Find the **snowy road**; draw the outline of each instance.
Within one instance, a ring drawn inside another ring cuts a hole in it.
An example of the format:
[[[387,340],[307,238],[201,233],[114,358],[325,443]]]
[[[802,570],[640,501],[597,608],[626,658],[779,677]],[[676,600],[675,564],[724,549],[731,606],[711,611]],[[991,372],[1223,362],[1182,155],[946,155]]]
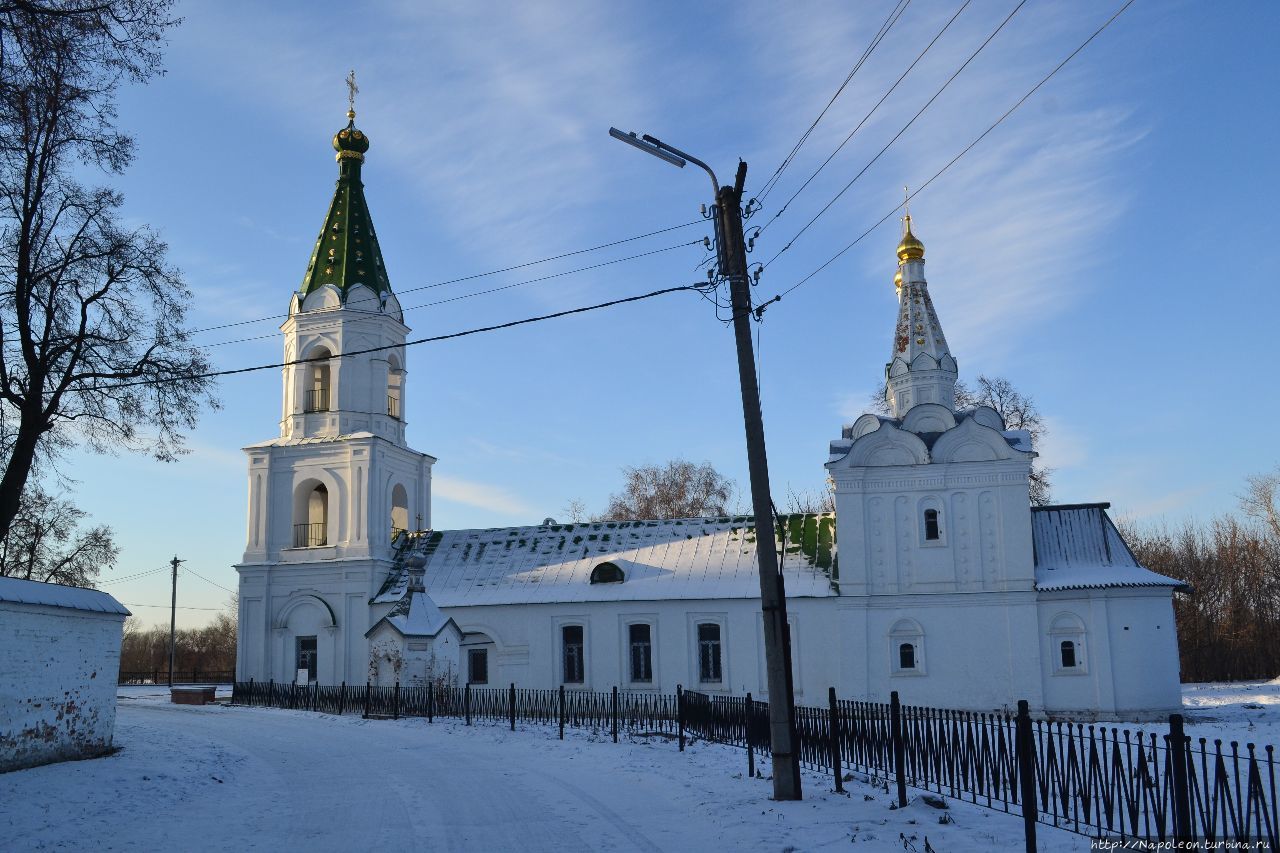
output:
[[[956,822],[939,826],[939,813],[921,803],[890,811],[889,797],[877,788],[852,783],[850,795],[835,795],[825,777],[807,774],[804,802],[770,802],[771,782],[743,778],[744,752],[710,744],[698,744],[682,755],[664,738],[613,745],[607,737],[571,731],[561,743],[548,728],[510,732],[501,726],[418,720],[383,721],[266,709],[173,706],[152,697],[121,698],[117,726],[118,754],[94,761],[71,762],[0,775],[0,850],[201,850],[719,851],[845,849],[855,836],[860,850],[903,850],[902,832],[922,851],[925,834],[939,851],[989,850],[1020,839],[1020,819],[959,803],[947,813]],[[1088,840],[1045,828],[1045,850],[1087,850]]]

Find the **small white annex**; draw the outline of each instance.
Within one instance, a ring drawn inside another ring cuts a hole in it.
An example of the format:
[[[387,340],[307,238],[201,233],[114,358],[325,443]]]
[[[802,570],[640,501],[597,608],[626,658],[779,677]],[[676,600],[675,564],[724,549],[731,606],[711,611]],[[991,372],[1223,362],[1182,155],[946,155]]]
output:
[[[431,529],[431,457],[408,448],[404,420],[407,328],[388,280],[359,179],[368,140],[351,121],[333,139],[341,169],[335,198],[285,325],[284,403],[279,437],[249,448],[249,536],[240,573],[238,679],[380,684],[437,682],[671,692],[678,685],[710,692],[767,696],[754,520],[746,517],[624,521],[449,531]],[[1154,716],[1179,706],[1181,700],[1172,596],[1181,584],[1139,566],[1102,505],[1030,506],[1031,438],[986,407],[957,411],[953,403],[958,370],[928,292],[923,249],[907,219],[898,254],[899,311],[886,373],[889,415],[864,414],[830,445],[825,467],[835,489],[835,513],[784,517],[775,531],[786,585],[796,700],[820,705],[832,685],[842,698],[884,700],[895,690],[906,703],[990,711],[1027,699],[1038,712],[1068,716]]]
[[[129,612],[106,592],[0,576],[0,772],[70,759],[91,758],[112,749],[116,709],[116,697],[123,623]]]

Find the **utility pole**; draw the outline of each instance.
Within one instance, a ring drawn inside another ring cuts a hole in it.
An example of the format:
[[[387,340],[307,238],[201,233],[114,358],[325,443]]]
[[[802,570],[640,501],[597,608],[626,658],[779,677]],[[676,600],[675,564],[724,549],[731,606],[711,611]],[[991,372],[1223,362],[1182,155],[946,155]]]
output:
[[[782,578],[779,568],[760,399],[750,329],[751,302],[741,204],[748,164],[740,160],[733,187],[720,187],[713,171],[705,163],[647,134],[639,137],[610,128],[610,135],[680,168],[690,161],[710,174],[715,195],[714,222],[716,229],[720,272],[729,282],[742,399],[753,510],[755,517],[764,634],[774,792],[775,800],[801,800],[802,790],[794,715],[794,696],[790,662],[790,640]]]
[[[168,680],[170,688],[173,688],[176,640],[176,587],[178,566],[185,561],[179,560],[175,555],[171,561],[172,573],[171,616],[171,621],[169,651],[169,671]]]

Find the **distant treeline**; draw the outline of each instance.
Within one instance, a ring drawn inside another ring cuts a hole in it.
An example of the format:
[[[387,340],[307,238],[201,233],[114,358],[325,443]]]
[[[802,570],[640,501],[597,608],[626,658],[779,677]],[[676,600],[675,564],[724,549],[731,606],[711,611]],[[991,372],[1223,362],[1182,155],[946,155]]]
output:
[[[199,628],[177,630],[175,640],[175,671],[234,672],[236,655],[236,620],[228,613],[219,613],[210,624]],[[146,630],[140,628],[132,616],[126,622],[121,651],[121,673],[167,671],[169,658],[169,630],[167,625],[158,625]]]
[[[1188,582],[1194,591],[1174,596],[1183,682],[1269,679],[1280,675],[1280,521],[1276,512],[1276,475],[1250,478],[1250,491],[1242,501],[1244,517],[1223,516],[1207,524],[1188,523],[1176,529],[1129,527],[1124,534],[1140,563],[1156,572]]]

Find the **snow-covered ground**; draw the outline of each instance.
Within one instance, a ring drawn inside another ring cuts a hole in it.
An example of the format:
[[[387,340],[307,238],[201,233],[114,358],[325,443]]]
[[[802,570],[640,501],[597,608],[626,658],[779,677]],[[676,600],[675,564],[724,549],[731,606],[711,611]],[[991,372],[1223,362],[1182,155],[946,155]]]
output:
[[[925,836],[939,853],[1021,848],[1021,818],[954,801],[944,813],[924,803],[916,790],[906,810],[889,809],[892,797],[882,789],[856,780],[839,796],[825,774],[806,773],[803,802],[771,802],[771,781],[748,778],[743,750],[696,742],[682,755],[666,737],[625,739],[615,746],[606,734],[569,730],[561,743],[551,727],[521,725],[514,734],[501,725],[419,720],[372,721],[300,711],[170,705],[165,687],[123,687],[120,692],[116,740],[122,751],[103,759],[58,764],[0,775],[0,849],[9,850],[477,850],[624,850],[765,851],[837,849],[886,850],[924,850]],[[1190,734],[1262,743],[1280,743],[1280,681],[1187,686],[1185,692]],[[1088,838],[1038,826],[1041,850],[1087,851]]]

